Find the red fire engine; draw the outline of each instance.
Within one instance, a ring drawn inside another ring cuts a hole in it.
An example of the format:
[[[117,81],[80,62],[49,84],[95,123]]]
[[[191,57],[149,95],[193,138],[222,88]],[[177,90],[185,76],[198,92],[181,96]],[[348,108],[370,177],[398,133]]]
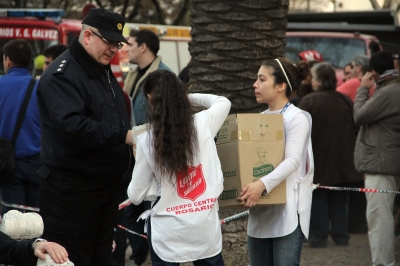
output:
[[[33,59],[42,53],[45,48],[60,43],[68,45],[74,37],[79,35],[82,25],[81,20],[67,19],[61,19],[65,12],[63,9],[0,9],[0,51],[4,44],[10,40],[19,38],[27,40],[31,45],[33,49]],[[123,78],[119,62],[119,55],[117,54],[110,63],[113,72],[122,87],[123,87]],[[42,68],[36,68],[32,59],[31,70],[32,76],[41,75]],[[0,75],[4,75],[3,64],[0,59]]]

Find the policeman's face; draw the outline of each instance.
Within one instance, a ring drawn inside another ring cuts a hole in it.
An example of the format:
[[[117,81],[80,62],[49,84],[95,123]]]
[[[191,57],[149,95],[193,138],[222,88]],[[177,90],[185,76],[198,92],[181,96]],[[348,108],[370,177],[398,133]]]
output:
[[[99,63],[103,65],[108,65],[115,54],[117,53],[118,49],[115,45],[111,45],[102,40],[101,38],[94,34],[89,30],[88,29],[86,35],[87,33],[89,40],[90,44],[88,49],[89,49],[88,53]],[[97,34],[101,36],[100,33],[96,32]]]
[[[135,37],[129,37],[128,41],[128,45],[126,47],[128,54],[129,58],[129,62],[132,64],[137,64],[140,62],[141,54],[141,45],[138,44]]]

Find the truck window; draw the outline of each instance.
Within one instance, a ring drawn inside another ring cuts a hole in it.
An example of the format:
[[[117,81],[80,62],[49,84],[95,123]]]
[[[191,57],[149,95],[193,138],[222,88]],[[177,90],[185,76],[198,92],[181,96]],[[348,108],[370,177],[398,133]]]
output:
[[[321,53],[324,61],[331,63],[336,68],[342,68],[356,56],[359,55],[365,55],[367,54],[365,41],[361,39],[349,38],[326,37],[312,36],[306,36],[302,37],[298,36],[286,36],[286,56],[294,62],[298,62],[299,58],[298,54],[303,51],[312,49]]]

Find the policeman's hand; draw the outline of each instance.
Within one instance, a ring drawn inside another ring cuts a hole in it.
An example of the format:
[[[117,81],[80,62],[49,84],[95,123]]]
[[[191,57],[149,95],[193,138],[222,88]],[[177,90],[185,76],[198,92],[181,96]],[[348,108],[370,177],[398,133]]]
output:
[[[133,139],[132,130],[128,130],[126,137],[125,144],[130,145],[128,146],[133,146]]]
[[[244,206],[247,207],[254,207],[258,201],[261,195],[266,189],[263,182],[260,180],[255,181],[257,182],[252,182],[243,187],[239,197],[236,199],[241,202],[244,201]]]
[[[371,72],[366,72],[364,76],[362,77],[361,81],[361,85],[362,87],[366,87],[370,89],[371,89],[371,88],[375,83],[374,76],[373,78],[373,73]]]
[[[54,261],[55,262],[59,264],[64,263],[66,262],[68,258],[68,254],[64,247],[56,243],[52,242],[36,242],[33,246],[35,256],[43,260],[46,258],[46,253],[48,253]]]

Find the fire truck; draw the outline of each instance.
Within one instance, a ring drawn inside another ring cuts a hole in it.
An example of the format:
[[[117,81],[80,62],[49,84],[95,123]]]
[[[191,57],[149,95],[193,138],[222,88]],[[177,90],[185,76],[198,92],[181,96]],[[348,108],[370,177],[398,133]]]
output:
[[[0,9],[0,51],[5,43],[13,39],[24,39],[29,42],[33,49],[33,59],[42,53],[45,48],[59,43],[68,45],[75,36],[79,36],[82,27],[81,20],[67,19],[63,19],[65,11],[61,9]],[[123,77],[120,65],[119,55],[116,55],[110,62],[112,70],[122,88],[123,85]],[[36,68],[33,60],[30,66],[31,73],[33,77],[40,75],[42,71],[41,67]],[[3,61],[0,59],[0,75],[4,75]]]

